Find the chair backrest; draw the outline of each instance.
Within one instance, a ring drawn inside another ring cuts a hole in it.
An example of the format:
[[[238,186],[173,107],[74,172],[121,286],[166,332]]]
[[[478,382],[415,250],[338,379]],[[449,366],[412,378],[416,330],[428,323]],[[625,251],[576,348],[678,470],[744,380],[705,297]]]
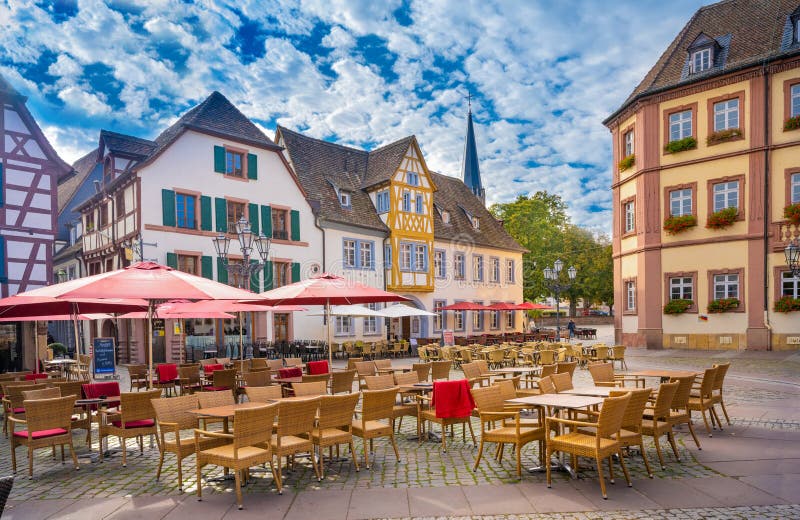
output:
[[[233,444],[235,450],[245,447],[256,445],[263,446],[270,446],[272,435],[272,428],[263,426],[274,424],[276,418],[279,412],[279,405],[277,404],[267,405],[261,407],[241,409],[235,411],[234,418],[235,427]]]
[[[543,377],[538,380],[539,391],[543,394],[551,394],[556,393],[556,388],[554,384],[552,379],[553,375]]]
[[[327,383],[331,376],[327,373],[321,373],[323,374],[311,375],[302,375],[302,383],[315,382],[323,382]]]
[[[152,400],[160,398],[162,391],[159,389],[140,392],[128,392],[120,394],[120,412],[122,423],[145,419],[155,419],[155,412],[152,404]]]
[[[207,359],[203,359],[199,360],[199,364],[204,368],[205,366],[217,364],[217,362],[215,358],[209,358]]]
[[[196,428],[198,424],[198,417],[190,412],[199,408],[199,404],[197,394],[193,394],[169,398],[170,399],[153,399],[151,402],[155,415],[156,420],[159,424],[166,423],[177,423],[180,430]]]
[[[722,390],[726,374],[730,366],[730,362],[725,363],[715,364],[712,366],[717,368],[716,376],[715,377],[713,386],[713,390]]]
[[[132,365],[127,365],[127,369],[129,374],[129,376],[132,380],[137,379],[146,379],[147,366],[143,364],[130,364]]]
[[[557,370],[556,368],[557,373],[569,373],[570,377],[573,376],[577,365],[577,361],[569,362],[563,361],[557,363]]]
[[[379,359],[374,361],[374,363],[377,369],[390,369],[392,368],[391,359]]]
[[[368,376],[364,377],[364,381],[368,390],[380,390],[388,388],[395,386],[394,377],[392,374],[387,374],[383,375]]]
[[[630,400],[630,394],[626,392],[626,395],[615,397],[611,397],[604,399],[598,420],[597,427],[597,433],[599,437],[605,438],[609,438],[620,431],[626,408]]]
[[[26,411],[25,418],[27,422],[26,428],[29,433],[32,432],[61,428],[69,431],[71,428],[71,419],[74,408],[74,404],[75,400],[73,396],[57,397],[59,398],[26,400],[22,403]]]
[[[294,392],[295,396],[321,396],[327,394],[327,380],[323,381],[310,382],[306,383],[292,383],[292,388]]]
[[[329,369],[328,361],[323,360],[321,361],[309,361],[307,364],[307,370],[309,375],[328,374],[330,370]]]
[[[516,387],[514,379],[507,379],[497,379],[492,386],[495,386],[499,388],[504,401],[516,398]]]
[[[612,363],[608,362],[603,362],[601,363],[593,363],[588,365],[588,369],[595,384],[600,383],[609,383],[614,381],[614,371]]]
[[[0,383],[0,387],[4,396],[9,394],[8,388],[15,386],[29,386],[35,383],[32,381],[17,381],[12,379],[7,381]]]
[[[474,407],[474,402],[471,397],[469,383],[465,378],[460,380],[434,381],[433,386],[431,404],[436,410],[436,416],[442,418],[462,418],[470,415]]]
[[[476,378],[480,376],[480,367],[473,363],[463,363],[461,366],[462,372],[463,370],[464,376],[468,379],[472,379]]]
[[[398,391],[396,387],[380,390],[368,390],[362,392],[362,412],[361,417],[363,422],[372,420],[391,419],[393,415],[393,409]]]
[[[479,369],[481,375],[486,375],[488,374],[490,370],[489,368],[488,361],[484,359],[478,359],[474,361],[474,362]]]
[[[201,408],[211,408],[221,406],[234,405],[235,401],[232,393],[228,391],[219,391],[217,392],[202,392],[197,394],[199,406]]]
[[[236,383],[236,373],[235,369],[226,369],[224,370],[218,370],[214,372],[212,378],[213,382],[213,386],[218,387],[226,387],[230,389],[235,389]]]
[[[163,364],[156,365],[156,370],[158,375],[158,379],[159,383],[165,383],[175,381],[178,377],[178,365],[171,363],[167,363]]]
[[[70,381],[66,382],[59,382],[53,383],[54,388],[59,388],[61,396],[66,396],[73,395],[76,399],[80,399],[82,394],[81,390],[82,384],[80,381]]]
[[[306,400],[288,401],[283,401],[279,402],[277,425],[277,432],[279,436],[294,435],[311,432],[313,428],[320,401],[318,398],[311,398]],[[263,423],[260,427],[266,429]]]
[[[264,358],[252,358],[251,361],[251,370],[254,369],[264,369],[268,368],[268,364],[266,359]]]
[[[355,369],[356,367],[356,363],[363,362],[365,358],[361,357],[349,357],[348,360],[347,366],[347,370]]]
[[[337,394],[343,392],[351,393],[356,374],[356,369],[349,369],[344,371],[336,371],[332,372],[331,381],[331,394]]]
[[[670,379],[670,382],[678,382],[678,387],[674,396],[671,407],[676,410],[684,410],[688,408],[688,403],[693,385],[695,380],[695,376],[687,376],[683,377],[675,377]]]
[[[675,381],[668,383],[662,383],[659,387],[653,409],[653,416],[654,420],[662,420],[670,416],[670,409],[674,407],[674,402],[681,382]]]
[[[653,390],[649,388],[624,391],[622,390],[613,390],[609,393],[609,397],[617,397],[630,394],[630,399],[624,413],[621,427],[627,430],[636,432],[640,431],[643,417],[643,413],[649,398]]]
[[[443,361],[433,361],[431,369],[432,377],[433,380],[449,379],[449,376],[452,365],[452,361],[448,360]]]
[[[419,376],[417,372],[412,370],[408,372],[396,373],[394,376],[395,384],[400,385],[407,385],[419,383]]]
[[[503,393],[500,387],[495,385],[484,387],[476,387],[471,389],[471,393],[475,403],[475,405],[479,412],[498,412],[504,410],[504,400]]]
[[[219,370],[222,370],[226,367],[220,363],[215,363],[213,364],[208,364],[203,366],[203,374],[207,377],[215,372]]]
[[[553,350],[539,350],[539,364],[545,365],[554,364],[556,361],[555,357],[557,352]]]
[[[412,370],[418,373],[419,381],[426,381],[429,379],[431,368],[431,363],[412,363]]]
[[[121,395],[119,383],[115,381],[107,382],[89,383],[81,385],[84,397],[88,399],[95,398],[99,398],[100,396],[113,397],[117,397]]]
[[[355,368],[357,372],[359,377],[371,376],[376,375],[377,371],[375,365],[373,361],[362,361],[355,363]]]
[[[557,369],[557,365],[553,363],[554,364],[545,364],[541,365],[541,368],[540,377],[547,377],[556,373]]]
[[[200,365],[191,365],[191,366],[178,367],[178,374],[182,384],[189,384],[187,385],[195,384],[200,382]]]
[[[623,345],[616,345],[612,347],[612,354],[615,361],[624,360],[624,358],[626,347]]]
[[[35,390],[23,390],[22,393],[23,401],[28,400],[61,398],[61,393],[59,388],[51,387]]]
[[[243,375],[246,387],[261,387],[269,385],[271,379],[269,370],[260,370],[258,371],[252,371]]]
[[[273,371],[277,371],[283,368],[283,360],[281,359],[268,359],[270,360],[266,360],[267,365],[269,369]]]
[[[286,367],[291,367],[298,366],[298,367],[302,365],[302,359],[299,357],[291,357],[287,358],[284,358],[284,362]]]
[[[355,408],[361,395],[356,394],[338,395],[328,395],[320,397],[320,408],[317,427],[321,430],[327,428],[344,428],[349,429],[352,423]]]
[[[259,386],[253,387],[249,386],[245,388],[245,394],[250,402],[264,403],[268,403],[281,398],[282,396],[282,389],[280,385],[273,385],[271,386]]]
[[[713,366],[704,370],[704,374],[701,381],[700,386],[700,395],[705,399],[711,397],[713,390],[717,372],[718,372],[718,368],[715,366]]]
[[[595,348],[595,352],[596,356],[594,356],[598,359],[606,359],[610,356],[608,356],[609,347],[605,346],[597,345],[593,348]]]
[[[222,364],[223,366],[228,364],[231,362],[231,358],[227,357],[221,358],[220,357],[216,358],[216,364]]]
[[[551,379],[555,387],[556,393],[561,392],[567,390],[573,389],[572,379],[571,375],[567,371],[562,373],[557,373],[550,376]]]

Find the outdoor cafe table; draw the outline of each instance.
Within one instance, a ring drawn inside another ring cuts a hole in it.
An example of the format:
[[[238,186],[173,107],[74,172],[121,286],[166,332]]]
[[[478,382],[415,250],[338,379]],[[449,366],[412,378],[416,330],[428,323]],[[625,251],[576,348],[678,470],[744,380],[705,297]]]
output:
[[[615,387],[589,386],[584,386],[558,392],[561,394],[583,396],[605,397],[609,397],[611,391],[625,390],[623,388]]]
[[[100,398],[78,399],[75,402],[75,406],[83,407],[91,414],[91,407],[95,406],[99,409],[105,408],[106,410],[110,407],[118,407],[120,404],[120,400],[119,396],[112,396],[114,397],[101,399]],[[112,455],[111,451],[104,448],[104,443],[107,443],[107,437],[100,437],[99,449],[103,451],[104,457],[109,457]],[[108,413],[114,413],[113,411],[109,412],[105,413],[98,413],[99,421],[101,426],[106,426],[108,421]],[[93,463],[95,460],[95,456],[92,456]],[[99,459],[99,454],[96,458]]]
[[[692,371],[664,369],[649,369],[647,370],[643,370],[625,373],[626,376],[660,378],[661,382],[667,381],[673,377],[680,377],[697,376],[699,373]]]
[[[551,411],[554,416],[564,410],[569,409],[580,409],[595,406],[602,404],[604,399],[600,397],[575,395],[560,393],[558,394],[544,394],[511,399],[506,402],[518,405],[523,405],[541,407],[545,407],[546,410]],[[576,473],[566,461],[561,452],[556,462],[551,461],[551,469],[567,471],[573,479],[577,477]],[[541,472],[546,470],[546,466],[536,466],[527,470],[530,472]]]
[[[257,408],[265,405],[265,403],[246,402],[232,405],[227,405],[191,410],[189,412],[200,416],[222,418],[223,420],[223,430],[225,433],[229,433],[229,427],[228,422],[230,418],[234,417],[236,410],[241,410],[246,409]]]
[[[498,375],[512,374],[523,373],[535,373],[540,371],[542,367],[516,366],[514,367],[504,367],[495,369],[489,371],[489,374]]]
[[[68,365],[76,364],[76,361],[73,359],[66,358],[62,359],[56,359],[43,362],[47,366],[57,366],[62,376],[63,376]]]

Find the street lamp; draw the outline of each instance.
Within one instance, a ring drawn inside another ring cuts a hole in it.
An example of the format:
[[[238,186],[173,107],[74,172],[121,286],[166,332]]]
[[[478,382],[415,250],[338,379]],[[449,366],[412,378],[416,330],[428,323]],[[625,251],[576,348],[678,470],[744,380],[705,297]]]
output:
[[[798,245],[797,240],[791,240],[785,249],[785,254],[786,262],[794,278],[800,278],[800,245]]]
[[[212,240],[216,254],[221,260],[227,271],[239,275],[238,284],[239,288],[249,289],[251,275],[263,267],[268,260],[271,240],[263,234],[257,235],[252,232],[249,222],[243,217],[237,221],[235,228],[242,258],[242,263],[229,262],[229,252],[231,240],[226,234],[221,233]],[[254,247],[258,255],[258,261],[250,262]]]
[[[554,292],[556,301],[556,317],[557,337],[560,341],[560,298],[561,292],[569,290],[572,286],[571,282],[574,281],[577,274],[577,270],[573,265],[567,269],[567,273],[570,283],[560,283],[560,274],[565,264],[559,259],[554,262],[553,268],[547,266],[544,270],[545,283],[550,290]]]

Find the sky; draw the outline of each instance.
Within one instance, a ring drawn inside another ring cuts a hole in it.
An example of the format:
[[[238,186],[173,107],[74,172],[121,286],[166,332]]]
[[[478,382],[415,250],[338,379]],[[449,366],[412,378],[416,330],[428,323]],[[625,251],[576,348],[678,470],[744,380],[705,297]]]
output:
[[[518,195],[544,190],[561,196],[574,223],[598,231],[611,232],[611,137],[601,122],[622,103],[703,1],[694,0],[542,1],[446,0],[243,0],[235,2],[154,0],[148,2],[75,0],[40,1],[0,0],[0,74],[28,98],[28,107],[61,157],[71,163],[96,146],[101,128],[151,139],[213,91],[218,89],[272,138],[277,124],[320,138],[368,150],[415,133],[430,170],[460,176],[470,94],[482,176],[488,203],[513,201]]]

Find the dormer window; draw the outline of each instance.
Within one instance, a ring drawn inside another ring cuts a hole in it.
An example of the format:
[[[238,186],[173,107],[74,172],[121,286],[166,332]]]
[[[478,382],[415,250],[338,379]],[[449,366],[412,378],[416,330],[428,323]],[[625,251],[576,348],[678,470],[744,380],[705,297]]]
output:
[[[691,73],[698,73],[710,69],[712,62],[712,48],[705,48],[693,52],[691,58]]]
[[[419,186],[419,175],[415,172],[408,171],[407,174],[406,181],[408,185],[415,186]]]
[[[472,216],[472,224],[474,229],[479,230],[480,228],[480,219],[477,217]]]
[[[441,211],[441,217],[444,224],[450,224],[450,212],[446,210]]]
[[[343,208],[351,208],[351,196],[350,192],[346,191],[340,191],[339,196],[340,203]]]
[[[687,49],[688,55],[688,74],[697,74],[712,69],[715,65],[715,61],[718,57],[718,54],[723,52],[723,46],[720,44],[730,40],[727,36],[723,36],[719,41],[701,32]]]

